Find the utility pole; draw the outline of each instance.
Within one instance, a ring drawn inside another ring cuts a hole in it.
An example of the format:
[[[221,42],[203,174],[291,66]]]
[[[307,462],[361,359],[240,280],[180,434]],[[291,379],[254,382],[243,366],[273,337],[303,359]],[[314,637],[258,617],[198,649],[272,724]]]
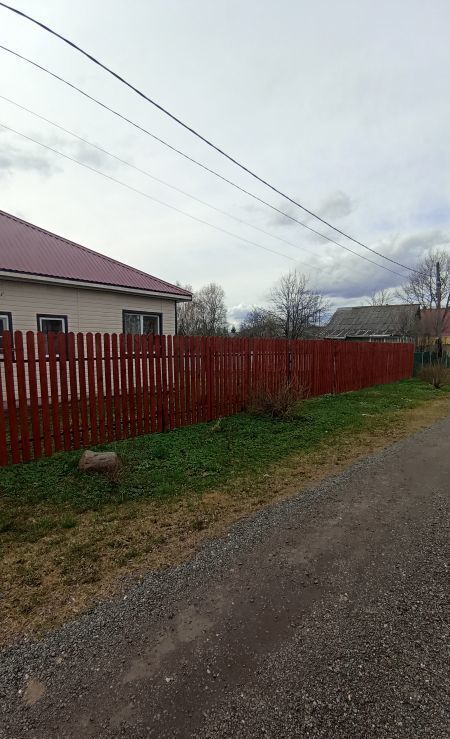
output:
[[[442,291],[441,280],[440,267],[440,263],[438,260],[436,263],[436,298],[437,320],[436,327],[437,325],[437,349],[438,359],[442,358],[442,324],[441,309]]]

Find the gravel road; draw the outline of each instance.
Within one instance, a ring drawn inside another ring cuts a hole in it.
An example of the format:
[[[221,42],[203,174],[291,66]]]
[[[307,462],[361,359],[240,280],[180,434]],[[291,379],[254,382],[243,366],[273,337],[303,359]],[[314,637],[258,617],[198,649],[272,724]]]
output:
[[[7,739],[186,737],[201,739],[267,737],[273,738],[320,737],[324,739],[447,738],[447,669],[446,660],[447,580],[446,576],[447,492],[450,479],[449,418],[350,467],[347,471],[292,499],[264,510],[234,526],[225,538],[208,543],[191,561],[132,583],[124,595],[103,603],[83,617],[36,642],[18,645],[0,651],[0,738]]]

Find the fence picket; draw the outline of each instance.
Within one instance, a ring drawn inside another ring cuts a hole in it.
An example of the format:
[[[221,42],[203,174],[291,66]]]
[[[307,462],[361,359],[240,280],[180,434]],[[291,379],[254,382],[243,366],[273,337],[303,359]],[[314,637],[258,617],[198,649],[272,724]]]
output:
[[[28,379],[29,397],[31,420],[32,439],[33,445],[33,457],[36,459],[41,457],[42,453],[41,434],[40,430],[39,411],[38,393],[36,367],[35,339],[33,331],[26,332],[27,361],[28,369]],[[0,408],[2,408],[1,397],[0,398]]]
[[[186,352],[185,337],[181,336],[179,338],[179,348],[180,354],[179,358],[180,390],[180,426],[185,426],[187,422],[186,403],[187,403],[186,396],[186,376],[185,353]]]
[[[103,334],[104,376],[105,405],[106,411],[107,435],[107,440],[110,441],[114,440],[114,421],[112,395],[111,357],[111,338],[109,334]]]
[[[161,374],[162,370],[161,347],[161,338],[158,334],[154,336],[155,358],[155,368],[156,390],[157,427],[157,432],[163,432],[163,411],[162,388],[162,376]]]
[[[174,421],[174,385],[173,362],[173,345],[172,336],[168,335],[167,338],[167,361],[168,383],[168,428],[171,429],[175,428]]]
[[[63,434],[63,444],[66,451],[71,450],[71,433],[69,407],[69,398],[67,376],[66,347],[66,334],[57,334],[55,346],[57,346],[59,355],[59,374],[60,396],[60,403]]]
[[[62,451],[62,442],[59,395],[57,365],[57,358],[59,359],[57,352],[57,335],[50,333],[47,336],[47,346],[49,368],[50,382],[51,411],[54,446],[56,451]]]
[[[47,357],[45,337],[42,332],[38,332],[37,335],[39,378],[40,393],[41,399],[41,409],[43,430],[44,442],[44,451],[46,456],[52,455],[52,442],[50,420],[49,393],[48,390],[47,363]]]
[[[155,366],[155,360],[154,337],[153,335],[148,335],[148,348],[149,370],[149,381],[150,403],[150,424],[151,432],[155,432],[157,428],[156,403],[156,389]]]
[[[191,384],[191,378],[192,376],[190,360],[190,337],[183,337],[184,355],[184,359],[183,363],[184,371],[184,388],[185,402],[184,425],[190,425],[192,421]]]
[[[18,463],[21,459],[19,443],[19,438],[17,424],[16,401],[15,395],[14,366],[12,342],[12,337],[10,331],[3,331],[3,357],[4,365],[6,394],[8,411],[10,443],[12,459],[13,463]]]
[[[141,368],[142,373],[141,377],[142,381],[142,396],[143,418],[143,430],[145,434],[149,433],[150,429],[149,397],[148,370],[148,336],[143,334],[140,338],[140,347],[142,363]]]
[[[30,441],[27,396],[25,373],[25,361],[22,332],[16,331],[14,335],[15,355],[17,383],[18,406],[19,414],[20,437],[21,455],[23,461],[29,461],[31,457],[30,450]]]
[[[98,439],[100,443],[104,443],[106,439],[105,409],[104,394],[103,361],[102,345],[101,334],[97,332],[95,335],[95,365],[96,387],[97,406],[98,418]]]
[[[128,400],[130,436],[132,437],[136,436],[136,408],[134,386],[134,376],[133,337],[130,333],[125,336],[127,367],[127,392]]]
[[[6,431],[6,420],[4,396],[3,388],[2,369],[0,364],[0,466],[6,466],[8,462],[8,449]]]
[[[87,370],[88,386],[89,408],[90,432],[90,443],[95,446],[98,442],[97,415],[96,390],[95,384],[94,349],[94,339],[93,334],[89,332],[86,336],[86,350]]]
[[[71,445],[75,448],[79,448],[80,444],[79,412],[78,403],[77,369],[75,343],[75,336],[73,332],[67,334],[67,357],[69,376],[70,400],[70,407],[69,422],[73,441]]]
[[[173,336],[173,370],[174,392],[174,428],[177,428],[181,426],[180,395],[180,353],[179,336]]]
[[[113,396],[114,406],[114,438],[118,440],[124,438],[122,430],[122,415],[120,373],[120,368],[118,350],[118,336],[114,333],[111,337],[112,372],[112,378],[114,397]]]
[[[77,333],[76,339],[78,366],[79,403],[81,423],[81,441],[83,446],[87,446],[89,443],[89,426],[88,405],[86,383],[86,375],[84,335],[81,333]]]
[[[126,343],[124,334],[119,334],[120,356],[120,372],[121,394],[122,416],[122,432],[123,438],[128,438],[130,433],[129,424],[128,399],[127,374],[126,351]]]
[[[162,403],[163,412],[162,425],[162,430],[165,431],[170,428],[169,421],[168,394],[167,369],[167,350],[166,337],[162,334],[159,338],[160,340],[161,362],[161,381]]]
[[[134,337],[133,347],[134,355],[134,373],[135,379],[134,383],[136,406],[136,430],[138,435],[141,435],[143,431],[143,421],[142,398],[141,360],[141,338],[137,333]]]

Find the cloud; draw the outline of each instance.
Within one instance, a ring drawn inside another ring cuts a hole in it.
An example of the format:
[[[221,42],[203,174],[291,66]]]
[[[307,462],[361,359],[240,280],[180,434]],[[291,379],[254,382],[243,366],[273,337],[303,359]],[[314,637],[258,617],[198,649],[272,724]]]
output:
[[[268,225],[293,227],[298,225],[292,218],[306,222],[306,219],[303,212],[297,207],[284,200],[284,201],[279,202],[276,207],[283,213],[280,213],[273,211],[267,221]],[[283,214],[287,214],[290,218],[286,218]]]
[[[116,169],[120,164],[117,160],[89,144],[73,137],[67,136],[62,136],[56,132],[46,136],[45,141],[46,145],[50,146],[74,158],[83,163],[98,169],[107,170]]]
[[[245,318],[253,306],[249,304],[241,304],[243,303],[228,308],[228,319],[231,324],[235,323],[238,324]]]
[[[55,162],[46,154],[35,154],[22,152],[9,145],[7,154],[0,152],[0,176],[7,176],[19,172],[34,172],[46,177],[48,177],[60,170],[60,166]]]
[[[297,227],[299,221],[304,223],[319,231],[328,228],[318,220],[298,207],[283,199],[276,207],[283,213],[272,212],[269,217],[267,223],[272,226]],[[335,191],[326,196],[316,207],[305,202],[305,206],[316,213],[321,217],[327,220],[336,221],[349,215],[354,209],[350,198],[344,191]],[[314,241],[324,241],[321,237],[310,232],[310,238]],[[299,203],[303,202],[305,198],[297,197]],[[284,215],[281,213],[287,214],[288,218]]]
[[[339,263],[332,266],[324,266],[318,276],[319,289],[327,296],[355,300],[359,298],[363,299],[374,291],[386,288],[390,289],[399,287],[407,282],[409,271],[402,268],[366,251],[358,249],[359,253],[400,274],[394,274],[386,270],[379,269],[362,260],[357,260],[349,254],[343,256]],[[374,249],[399,262],[414,267],[432,248],[449,248],[450,233],[439,230],[424,230],[412,233],[383,239],[373,245]]]
[[[327,220],[342,218],[350,214],[353,210],[352,202],[349,196],[344,191],[336,191],[328,196],[320,205],[317,210],[318,215]]]
[[[117,169],[121,165],[118,161],[99,150],[81,141],[76,141],[72,147],[74,157],[82,162],[98,169],[107,170]]]

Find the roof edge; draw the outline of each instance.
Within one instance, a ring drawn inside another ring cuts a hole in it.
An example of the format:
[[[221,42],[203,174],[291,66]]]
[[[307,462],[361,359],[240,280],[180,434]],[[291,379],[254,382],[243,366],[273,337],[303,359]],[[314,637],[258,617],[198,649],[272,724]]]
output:
[[[141,270],[102,253],[84,246],[48,230],[29,222],[24,219],[0,209],[0,215],[20,223],[34,230],[38,231],[58,240],[63,241],[72,246],[101,258],[109,262],[120,266],[128,270],[159,281],[163,284],[180,292],[180,294],[192,297],[192,294],[182,288]],[[62,277],[60,278],[68,281],[71,279]],[[40,273],[28,273],[37,275]],[[99,284],[109,284],[107,283],[96,283]]]
[[[0,278],[39,283],[58,285],[65,287],[110,291],[115,292],[120,292],[128,294],[136,294],[149,297],[158,297],[183,302],[188,302],[192,300],[192,294],[185,290],[183,294],[168,291],[146,290],[145,288],[129,287],[118,284],[92,282],[84,280],[46,275],[42,275],[37,273],[28,273],[12,270],[0,269]]]

